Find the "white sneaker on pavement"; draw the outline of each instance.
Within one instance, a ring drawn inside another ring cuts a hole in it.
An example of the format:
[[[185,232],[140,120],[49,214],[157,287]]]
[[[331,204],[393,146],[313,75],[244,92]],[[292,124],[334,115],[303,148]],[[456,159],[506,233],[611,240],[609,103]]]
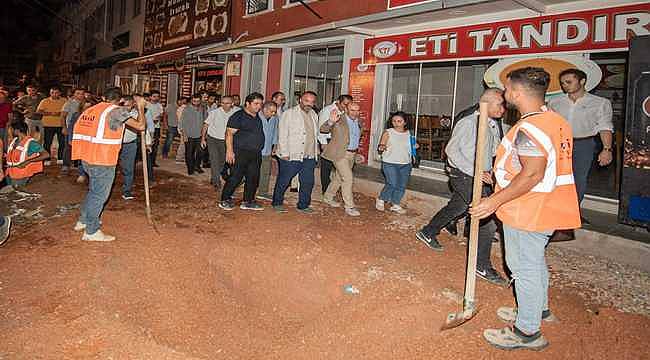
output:
[[[384,211],[385,209],[385,204],[384,200],[377,198],[375,204],[376,209],[379,211]]]
[[[341,206],[342,205],[338,202],[332,199],[332,200],[325,198],[323,198],[323,202],[327,204],[331,207],[333,207],[337,208]]]
[[[105,234],[100,230],[99,230],[93,234],[88,234],[84,232],[82,239],[84,241],[88,241],[107,242],[117,239],[113,236]]]
[[[392,205],[390,209],[390,211],[392,211],[396,213],[401,215],[406,213],[406,210],[399,205]]]
[[[82,184],[86,182],[86,177],[81,175],[77,177],[76,182],[80,184]]]
[[[83,223],[79,221],[77,221],[73,229],[73,230],[78,232],[86,229],[86,224]]]
[[[345,208],[345,213],[350,216],[355,217],[357,217],[361,215],[359,211],[355,208]]]

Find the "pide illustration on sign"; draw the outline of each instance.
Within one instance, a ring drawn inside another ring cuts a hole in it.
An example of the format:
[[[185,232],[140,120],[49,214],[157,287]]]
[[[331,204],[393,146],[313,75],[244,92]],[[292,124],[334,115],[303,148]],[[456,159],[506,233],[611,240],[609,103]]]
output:
[[[368,39],[364,40],[364,64],[450,59],[475,58],[509,55],[521,55],[533,53],[575,51],[595,51],[600,49],[627,48],[629,37],[650,35],[650,3],[627,6],[553,15],[523,19],[406,34],[401,34]]]

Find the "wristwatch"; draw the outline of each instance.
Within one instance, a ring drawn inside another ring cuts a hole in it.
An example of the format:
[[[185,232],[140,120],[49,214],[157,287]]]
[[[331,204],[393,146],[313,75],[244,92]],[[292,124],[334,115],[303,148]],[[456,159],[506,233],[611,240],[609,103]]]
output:
[[[610,147],[603,147],[603,151],[605,151],[612,152],[612,148]]]

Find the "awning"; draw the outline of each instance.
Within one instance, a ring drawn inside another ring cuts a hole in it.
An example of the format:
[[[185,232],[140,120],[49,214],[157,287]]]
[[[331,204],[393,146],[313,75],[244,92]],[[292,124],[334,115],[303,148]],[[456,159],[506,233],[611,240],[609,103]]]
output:
[[[188,48],[190,47],[186,46],[179,48],[156,53],[118,62],[117,66],[120,67],[139,66],[160,63],[160,62],[171,61],[182,59],[184,59]]]
[[[79,65],[72,71],[75,73],[81,73],[88,70],[98,68],[108,68],[112,67],[115,63],[136,57],[140,54],[136,52],[130,52],[126,53],[121,53],[110,56],[105,58]]]

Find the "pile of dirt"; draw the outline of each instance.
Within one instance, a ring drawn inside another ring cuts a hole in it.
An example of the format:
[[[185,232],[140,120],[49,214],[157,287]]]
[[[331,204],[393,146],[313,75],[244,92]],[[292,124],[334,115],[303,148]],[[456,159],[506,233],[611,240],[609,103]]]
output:
[[[513,303],[511,290],[479,282],[476,292],[482,311],[463,327],[445,333],[438,330],[448,312],[458,310],[464,279],[465,246],[444,235],[445,253],[434,253],[413,239],[413,224],[404,225],[398,215],[375,212],[371,198],[358,197],[362,217],[348,218],[341,209],[332,209],[315,202],[316,214],[262,212],[222,211],[216,207],[217,196],[212,188],[188,178],[157,172],[157,182],[152,191],[152,203],[159,236],[145,221],[141,191],[135,191],[136,201],[123,201],[119,196],[119,179],[103,216],[104,230],[119,237],[113,243],[86,243],[71,229],[77,217],[74,210],[57,217],[44,216],[45,222],[20,222],[7,246],[0,251],[0,327],[5,335],[0,338],[0,359],[67,358],[229,359],[238,358],[271,359],[427,358],[450,359],[468,358],[495,359],[553,358],[628,359],[648,358],[644,338],[650,329],[650,320],[646,316],[622,313],[610,308],[593,308],[573,288],[551,289],[551,307],[562,322],[543,326],[551,346],[542,353],[507,353],[492,348],[481,339],[483,328],[501,326],[494,313],[499,306]],[[46,215],[62,204],[78,203],[84,195],[84,187],[74,183],[74,177],[58,176],[50,170],[46,176],[36,178],[28,191],[43,194],[38,200]],[[346,284],[356,287],[358,295],[344,291]],[[500,265],[501,257],[495,248],[493,262]],[[295,196],[290,197],[289,207],[295,205]]]

